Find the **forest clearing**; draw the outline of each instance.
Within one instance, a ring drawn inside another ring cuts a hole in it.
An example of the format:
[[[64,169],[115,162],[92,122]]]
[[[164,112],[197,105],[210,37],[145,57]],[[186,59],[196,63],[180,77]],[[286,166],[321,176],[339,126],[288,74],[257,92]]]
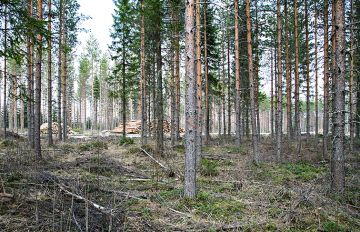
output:
[[[246,139],[241,147],[234,146],[234,140],[226,138],[216,138],[208,145],[203,147],[203,158],[199,167],[198,184],[199,193],[195,199],[183,199],[184,146],[180,145],[168,150],[163,158],[155,158],[163,167],[149,157],[141,150],[140,139],[122,140],[115,136],[83,140],[73,139],[43,151],[44,161],[38,164],[28,149],[25,141],[15,140],[1,141],[1,177],[3,192],[9,195],[0,194],[1,212],[0,223],[1,231],[49,231],[85,231],[87,226],[92,231],[281,231],[358,231],[360,223],[359,216],[360,153],[353,153],[347,157],[347,193],[341,198],[329,194],[329,160],[321,157],[320,138],[311,138],[304,140],[303,148],[299,158],[295,144],[289,143],[285,147],[286,155],[282,164],[276,164],[272,138],[261,138],[262,164],[258,167],[253,164],[250,154],[251,142]],[[150,143],[142,148],[152,156],[154,144]]]
[[[114,231],[312,231],[332,232],[360,231],[360,4],[360,0],[108,0],[99,1],[77,0],[0,0],[0,232],[25,231],[81,232]]]

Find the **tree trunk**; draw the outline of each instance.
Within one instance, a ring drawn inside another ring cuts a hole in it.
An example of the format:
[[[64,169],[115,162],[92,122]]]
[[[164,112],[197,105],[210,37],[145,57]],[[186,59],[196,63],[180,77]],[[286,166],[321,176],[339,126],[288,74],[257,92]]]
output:
[[[301,137],[300,118],[300,109],[299,88],[300,84],[299,79],[299,46],[298,25],[298,17],[297,0],[294,0],[294,21],[295,45],[295,129],[296,135],[298,142],[298,153],[300,152],[301,146]]]
[[[289,38],[289,34],[288,13],[288,9],[287,0],[285,0],[285,38],[286,58],[285,64],[286,68],[286,84],[287,112],[287,136],[289,140],[291,139],[292,135],[292,115],[291,88],[291,74],[290,63]]]
[[[223,32],[221,43],[222,43],[222,96],[221,94],[222,100],[222,113],[223,119],[222,117],[223,123],[223,134],[225,137],[226,133],[226,104],[225,97],[226,95],[225,90],[226,86],[226,82],[225,77],[226,79],[225,68],[225,59],[226,61],[225,54],[225,29]],[[224,22],[224,28],[226,24]]]
[[[4,139],[6,139],[6,135],[7,119],[7,98],[6,94],[7,86],[7,53],[7,31],[7,4],[5,4],[5,8],[4,11],[6,12],[5,14],[4,25],[5,23],[4,30],[4,70],[4,101],[3,105],[4,109],[3,124]]]
[[[186,0],[185,23],[185,52],[186,62],[185,66],[186,72],[186,87],[185,102],[186,100],[185,109],[186,124],[185,127],[186,132],[185,139],[185,162],[184,193],[185,197],[194,198],[196,194],[196,117],[196,92],[195,94],[196,87],[195,64],[195,58],[194,23],[195,19],[194,14],[194,0]]]
[[[51,27],[52,29],[51,22],[52,18],[51,20],[52,15],[51,12],[51,0],[48,0],[48,30],[50,35],[47,42],[48,44],[48,146],[52,146],[53,145],[52,128],[52,55],[51,48],[52,50],[51,31]]]
[[[202,66],[201,61],[201,13],[200,0],[196,0],[196,33],[195,37],[196,55],[196,94],[197,112],[196,116],[197,116],[196,142],[196,156],[197,164],[199,166],[202,153],[202,74],[201,70]],[[204,26],[205,32],[206,33],[206,26]],[[208,133],[208,128],[205,132]],[[206,18],[204,19],[206,24]],[[206,38],[204,43],[206,44]],[[206,114],[208,118],[208,113],[206,113]],[[206,17],[206,11],[205,13],[205,17]],[[207,54],[207,51],[204,53]],[[205,75],[207,75],[206,73],[205,71]],[[205,109],[208,110],[208,108]],[[208,139],[208,137],[205,138]],[[206,83],[207,85],[207,80]]]
[[[280,0],[277,0],[277,55],[278,60],[277,65],[278,65],[277,69],[278,73],[277,87],[278,91],[277,102],[277,151],[277,157],[278,163],[282,161],[281,157],[282,141],[282,75],[282,46],[281,41],[282,35],[281,31],[282,31],[281,11]]]
[[[350,5],[350,34],[350,72],[349,93],[349,111],[350,111],[349,115],[350,141],[350,151],[353,151],[354,145],[354,129],[356,125],[355,126],[354,117],[355,114],[354,109],[354,101],[354,50],[354,15],[353,4],[353,0],[351,0]]]
[[[34,109],[35,113],[34,124],[34,129],[35,153],[37,154],[37,158],[40,159],[42,158],[41,149],[40,133],[41,115],[41,88],[42,66],[42,35],[38,33],[37,38],[38,43],[37,48],[37,59],[36,66],[35,87],[35,102]],[[38,0],[37,3],[37,14],[38,20],[42,20],[42,11],[43,13],[42,4],[43,4],[42,0]]]
[[[315,5],[315,23],[314,27],[315,27],[314,33],[315,41],[315,136],[318,136],[318,97],[318,56],[317,51],[318,53],[317,44],[317,22],[318,12],[316,6],[316,2]]]
[[[228,133],[227,133],[230,138],[231,134],[231,101],[232,103],[231,94],[231,79],[230,56],[230,35],[231,34],[227,33],[227,70],[228,80],[227,84],[228,90],[228,105],[227,109],[228,115],[227,113],[228,119],[228,123],[227,130],[228,128]]]
[[[250,94],[251,102],[250,100],[251,108],[251,118],[252,136],[253,156],[254,154],[253,160],[256,165],[258,165],[260,161],[259,158],[258,136],[257,131],[256,124],[255,97],[255,93],[254,78],[253,71],[252,50],[252,43],[251,26],[250,5],[250,0],[246,0],[246,15],[247,21],[246,19],[247,31],[247,37],[248,59],[248,68],[249,72],[250,90]]]
[[[343,194],[345,187],[345,177],[344,154],[344,138],[345,102],[345,33],[345,29],[344,22],[345,24],[344,0],[336,0],[334,10],[335,8],[335,42],[336,46],[335,59],[335,65],[334,69],[336,73],[336,82],[334,82],[334,107],[333,111],[334,119],[333,145],[333,149],[331,167],[331,190],[336,193]]]
[[[208,143],[210,138],[210,117],[209,98],[209,79],[208,72],[209,68],[208,65],[208,59],[207,32],[207,0],[204,0],[204,33],[204,52],[205,72],[205,120],[205,142]]]
[[[33,42],[30,36],[28,36],[27,41],[27,81],[28,89],[27,96],[28,94],[27,104],[27,113],[28,135],[28,142],[33,149],[35,147],[34,140],[34,110],[33,105],[34,95],[34,91],[33,84],[34,86],[33,71]],[[29,17],[33,17],[33,1],[29,0],[28,5],[28,13]]]
[[[323,121],[323,158],[327,157],[328,149],[327,147],[328,141],[329,117],[329,56],[328,49],[329,51],[328,36],[328,0],[324,0],[324,78],[324,94]]]
[[[140,65],[141,65],[140,72],[141,77],[140,81],[141,101],[141,145],[143,146],[148,143],[147,142],[147,116],[146,109],[147,111],[146,100],[146,89],[145,68],[145,30],[144,13],[145,15],[144,8],[144,0],[141,0],[141,22],[140,43],[141,48],[140,60],[141,58]]]
[[[306,132],[309,137],[310,134],[310,67],[309,48],[309,29],[308,16],[309,18],[308,11],[308,2],[309,1],[305,0],[305,27],[306,29],[305,34],[306,40],[305,38],[306,50]]]
[[[67,119],[68,121],[67,113],[68,109],[67,104],[67,51],[65,51],[64,46],[66,45],[67,41],[67,30],[63,24],[63,40],[62,38],[63,43],[63,47],[61,57],[62,61],[61,62],[61,66],[62,92],[62,115],[63,124],[62,128],[63,132],[62,133],[62,137],[63,141],[67,141]],[[63,19],[65,23],[66,17],[65,13],[64,12]],[[65,7],[64,5],[63,10],[64,11]]]
[[[62,78],[62,60],[63,40],[62,42],[63,36],[63,23],[64,25],[63,18],[63,0],[60,0],[59,5],[60,3],[60,7],[59,12],[60,10],[59,21],[60,25],[59,26],[59,42],[58,61],[58,109],[57,115],[58,127],[58,140],[61,141],[63,136],[62,135],[62,128],[61,124],[62,122],[61,117],[62,119],[61,109],[62,101],[61,103]]]
[[[271,113],[270,117],[271,131],[270,129],[272,137],[274,134],[274,78],[273,65],[274,67],[273,60],[273,49],[270,49],[271,55],[271,59],[270,57],[271,63],[271,81],[270,100],[270,104],[271,110],[270,108]]]
[[[178,11],[176,15],[175,13],[176,19],[176,23],[177,21],[176,28],[175,47],[175,75],[176,95],[176,108],[175,113],[176,113],[175,117],[176,129],[176,140],[178,141],[180,138],[180,38],[179,19],[179,14]]]
[[[156,43],[156,79],[157,77],[156,83],[156,87],[157,91],[156,96],[155,116],[156,118],[156,145],[155,150],[157,155],[159,156],[163,156],[164,143],[163,138],[163,95],[162,90],[163,92],[162,75],[162,65],[161,42],[161,19],[158,19],[157,25],[156,28],[156,37],[155,35]]]
[[[236,113],[236,117],[235,121],[236,125],[236,146],[240,146],[241,140],[241,123],[240,119],[241,105],[241,101],[240,70],[240,59],[239,38],[239,18],[238,20],[239,14],[239,9],[238,0],[234,0],[235,20],[235,69],[236,89],[235,107]]]

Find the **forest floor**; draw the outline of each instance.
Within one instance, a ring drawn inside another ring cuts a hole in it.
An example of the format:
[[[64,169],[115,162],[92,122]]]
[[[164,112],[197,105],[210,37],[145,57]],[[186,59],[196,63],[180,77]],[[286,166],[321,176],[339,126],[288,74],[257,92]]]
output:
[[[198,181],[198,196],[194,199],[183,198],[184,147],[179,145],[172,149],[167,147],[164,157],[154,157],[163,167],[144,153],[153,154],[153,144],[147,145],[142,152],[138,139],[121,139],[111,136],[103,138],[74,139],[43,150],[43,160],[38,162],[23,139],[0,140],[0,231],[327,231],[360,231],[360,152],[357,144],[357,152],[346,154],[346,194],[341,197],[329,194],[330,179],[328,159],[323,159],[321,149],[321,138],[303,138],[301,154],[297,154],[296,142],[284,142],[284,162],[280,164],[275,163],[274,141],[270,138],[262,138],[260,147],[262,159],[261,166],[255,166],[252,162],[250,141],[245,141],[240,148],[234,146],[232,139],[213,139],[210,144],[203,147],[204,157],[199,168]]]

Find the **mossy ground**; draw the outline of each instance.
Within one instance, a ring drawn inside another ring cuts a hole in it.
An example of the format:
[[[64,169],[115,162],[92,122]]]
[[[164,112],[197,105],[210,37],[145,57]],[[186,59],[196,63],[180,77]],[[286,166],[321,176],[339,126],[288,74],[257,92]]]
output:
[[[203,148],[204,157],[198,170],[198,193],[196,199],[183,198],[184,147],[180,144],[173,149],[166,149],[165,156],[156,158],[175,172],[175,177],[171,177],[148,157],[142,153],[137,139],[124,145],[119,138],[100,140],[94,139],[84,142],[75,140],[59,144],[44,151],[44,161],[37,161],[23,141],[0,142],[0,170],[1,184],[0,189],[14,195],[11,202],[0,202],[0,227],[4,231],[24,231],[28,229],[36,231],[50,231],[54,226],[58,232],[68,227],[73,231],[80,231],[69,213],[70,208],[80,227],[85,226],[84,202],[75,201],[51,182],[61,183],[76,194],[88,197],[95,203],[114,210],[114,217],[110,217],[90,207],[89,222],[94,231],[108,230],[110,223],[113,229],[127,231],[219,231],[223,230],[244,231],[360,231],[360,187],[359,154],[355,153],[347,155],[346,170],[346,193],[340,197],[329,193],[329,162],[318,155],[321,151],[316,138],[308,139],[302,145],[304,149],[300,155],[296,153],[296,143],[288,143],[284,149],[283,163],[275,163],[274,142],[268,138],[262,138],[261,149],[262,163],[258,166],[253,166],[250,141],[246,141],[239,147],[215,139]],[[150,143],[145,149],[151,153],[154,145]],[[44,177],[51,175],[51,181]],[[53,216],[53,209],[58,213]]]

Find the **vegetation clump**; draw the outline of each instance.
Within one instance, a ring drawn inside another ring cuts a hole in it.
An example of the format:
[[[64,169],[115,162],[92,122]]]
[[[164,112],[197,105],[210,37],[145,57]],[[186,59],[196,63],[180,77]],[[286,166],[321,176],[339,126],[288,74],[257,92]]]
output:
[[[218,174],[218,163],[215,161],[207,159],[202,159],[201,162],[201,169],[200,171],[202,175],[207,176],[217,176]]]
[[[134,139],[126,137],[121,137],[119,141],[119,144],[120,146],[131,145],[135,143]]]

